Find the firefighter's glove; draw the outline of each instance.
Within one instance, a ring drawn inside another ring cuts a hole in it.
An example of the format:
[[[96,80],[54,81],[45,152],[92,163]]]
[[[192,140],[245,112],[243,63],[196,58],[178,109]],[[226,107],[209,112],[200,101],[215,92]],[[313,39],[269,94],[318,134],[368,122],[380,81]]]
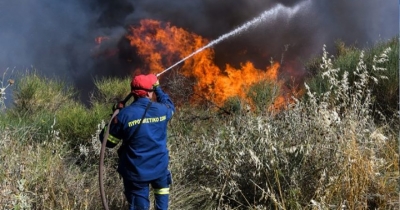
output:
[[[158,86],[159,88],[159,80],[157,80],[153,85],[153,90],[155,90]]]
[[[113,105],[112,109],[113,113],[118,109],[119,110],[123,109],[125,105],[124,104],[122,101],[119,102]]]

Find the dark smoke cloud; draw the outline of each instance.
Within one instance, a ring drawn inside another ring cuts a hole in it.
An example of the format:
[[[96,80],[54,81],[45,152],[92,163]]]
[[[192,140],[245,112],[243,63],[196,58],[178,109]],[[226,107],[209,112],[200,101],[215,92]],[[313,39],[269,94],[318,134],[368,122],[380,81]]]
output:
[[[29,1],[15,0],[17,1],[1,1],[0,6],[0,65],[2,68],[7,67],[27,67],[34,66],[47,73],[54,74],[66,73],[66,70],[74,72],[79,70],[76,68],[84,63],[82,59],[88,57],[82,49],[89,46],[88,34],[90,34],[89,21],[90,19],[87,12],[82,7],[78,1],[62,1],[55,3],[51,0],[37,1],[39,0]]]
[[[0,2],[0,74],[8,67],[23,70],[32,66],[47,76],[57,76],[74,83],[85,97],[93,87],[92,81],[94,77],[126,75],[139,61],[133,56],[134,50],[129,47],[123,37],[128,26],[138,24],[141,19],[149,18],[167,22],[196,33],[210,40],[214,39],[230,31],[280,3],[288,7],[295,7],[302,0],[237,0],[233,1],[211,0],[176,0],[172,1],[154,0],[89,0],[85,1],[75,0],[62,1],[58,0],[15,0]],[[281,59],[285,46],[289,46],[284,58],[287,63],[301,65],[301,61],[321,52],[323,43],[332,48],[335,40],[339,39],[349,44],[356,44],[360,47],[368,46],[380,40],[386,40],[399,34],[399,13],[397,0],[361,0],[357,1],[339,0],[309,0],[311,5],[294,15],[280,14],[272,21],[267,21],[254,29],[225,41],[215,46],[217,64],[223,66],[228,62],[235,65],[247,60],[254,62],[259,68],[264,68],[272,56],[276,60]],[[97,54],[94,38],[98,36],[108,36],[114,38],[101,48],[102,50],[119,48],[119,52],[116,56],[106,58]],[[131,63],[126,62],[126,58],[133,59]],[[236,53],[246,51],[246,55]]]

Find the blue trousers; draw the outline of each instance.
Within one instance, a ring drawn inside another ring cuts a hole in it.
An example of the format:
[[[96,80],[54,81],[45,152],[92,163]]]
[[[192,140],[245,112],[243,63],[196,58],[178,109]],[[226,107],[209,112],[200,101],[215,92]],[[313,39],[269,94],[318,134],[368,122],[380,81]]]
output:
[[[169,186],[172,181],[170,172],[166,176],[158,178],[158,179],[146,182],[135,182],[123,179],[124,187],[124,193],[129,204],[129,210],[148,210],[150,207],[149,195],[150,188],[150,184],[153,188],[155,200],[154,205],[156,210],[168,210],[169,192]]]

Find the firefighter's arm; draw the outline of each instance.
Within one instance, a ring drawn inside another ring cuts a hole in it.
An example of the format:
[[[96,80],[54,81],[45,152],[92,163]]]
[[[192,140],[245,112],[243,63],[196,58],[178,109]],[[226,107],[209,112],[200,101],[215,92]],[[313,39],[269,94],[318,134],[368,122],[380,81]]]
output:
[[[111,126],[105,125],[104,127],[99,135],[99,139],[101,142],[102,143],[106,134],[108,128],[109,126],[109,130],[107,138],[106,147],[109,148],[113,148],[121,142],[122,137],[119,133],[121,127],[117,117],[117,115],[112,121],[110,125]]]
[[[157,101],[158,102],[164,104],[165,104],[170,111],[172,116],[175,111],[175,107],[173,103],[168,94],[164,93],[160,87],[159,86],[155,86],[157,87],[154,87],[154,91],[156,95]]]

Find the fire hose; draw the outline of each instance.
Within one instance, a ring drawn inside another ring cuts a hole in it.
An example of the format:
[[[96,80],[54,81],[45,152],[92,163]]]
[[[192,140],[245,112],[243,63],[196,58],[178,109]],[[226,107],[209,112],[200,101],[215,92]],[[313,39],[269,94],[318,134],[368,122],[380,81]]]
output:
[[[104,164],[105,150],[107,141],[109,134],[110,125],[114,117],[119,113],[119,109],[116,109],[112,115],[106,129],[102,142],[101,150],[100,154],[99,173],[99,181],[101,198],[103,206],[105,210],[109,210],[107,200],[105,195],[103,179]],[[128,100],[132,97],[132,94],[128,94],[122,102],[119,103],[122,103],[124,106]]]

